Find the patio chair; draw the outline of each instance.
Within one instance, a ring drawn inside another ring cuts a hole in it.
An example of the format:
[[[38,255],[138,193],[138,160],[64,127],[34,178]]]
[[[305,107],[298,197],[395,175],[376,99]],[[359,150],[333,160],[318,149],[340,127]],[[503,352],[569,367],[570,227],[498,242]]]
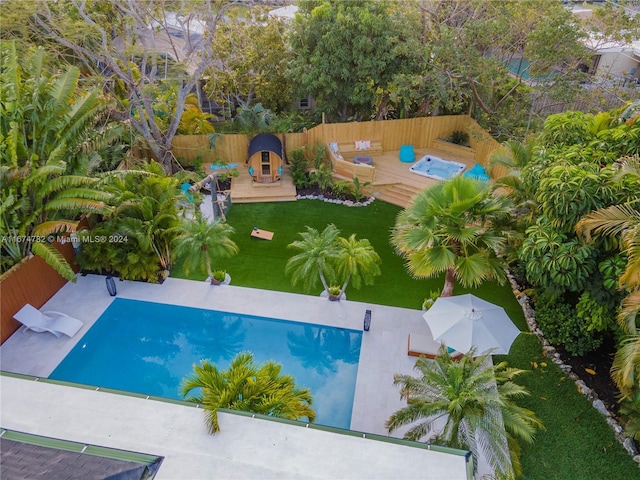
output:
[[[26,330],[31,330],[35,332],[49,332],[60,338],[62,334],[73,337],[83,325],[81,321],[63,313],[52,311],[42,312],[29,304],[25,304],[13,317],[24,325]]]
[[[435,341],[430,335],[418,334],[411,333],[408,337],[408,355],[418,357],[422,356],[431,359],[435,358],[441,345],[440,343]],[[452,358],[457,359],[462,356],[462,353],[456,351],[448,346],[449,352]]]

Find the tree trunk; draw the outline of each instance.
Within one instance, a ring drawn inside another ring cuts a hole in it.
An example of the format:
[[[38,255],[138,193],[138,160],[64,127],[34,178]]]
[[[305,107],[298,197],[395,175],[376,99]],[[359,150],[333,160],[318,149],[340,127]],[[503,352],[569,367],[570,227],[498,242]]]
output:
[[[350,280],[351,275],[349,274],[346,279],[344,283],[341,288],[340,294],[344,293],[348,284]]]
[[[324,272],[320,271],[319,274],[324,290],[328,293],[329,289],[329,288],[323,273]]]
[[[382,97],[377,109],[376,120],[383,120],[387,118],[388,114],[389,93],[385,92]]]
[[[210,280],[210,284],[214,285],[214,278],[209,257],[209,255],[207,252],[205,260],[206,268]]]
[[[449,268],[446,272],[444,285],[443,289],[441,293],[441,297],[446,297],[453,296],[455,283],[455,268]]]

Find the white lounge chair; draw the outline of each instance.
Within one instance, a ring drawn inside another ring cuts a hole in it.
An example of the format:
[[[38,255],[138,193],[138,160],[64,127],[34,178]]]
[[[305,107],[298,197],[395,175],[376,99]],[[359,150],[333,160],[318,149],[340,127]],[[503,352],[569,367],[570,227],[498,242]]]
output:
[[[42,312],[29,304],[27,304],[15,314],[14,318],[24,325],[26,330],[31,330],[35,332],[49,332],[60,338],[62,334],[73,337],[83,325],[82,321],[59,312],[51,311]]]

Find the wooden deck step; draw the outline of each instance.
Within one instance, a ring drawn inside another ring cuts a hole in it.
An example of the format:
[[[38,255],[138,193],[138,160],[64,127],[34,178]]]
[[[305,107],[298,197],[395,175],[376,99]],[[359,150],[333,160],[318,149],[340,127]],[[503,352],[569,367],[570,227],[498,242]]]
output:
[[[284,202],[285,201],[296,201],[296,189],[294,185],[290,174],[286,166],[281,177],[277,182],[271,183],[258,183],[254,182],[249,174],[246,165],[239,165],[238,169],[240,173],[238,176],[233,178],[231,186],[231,195],[232,203]]]
[[[401,184],[388,185],[380,186],[374,189],[374,196],[379,199],[398,206],[406,207],[414,196],[422,190],[418,187]]]

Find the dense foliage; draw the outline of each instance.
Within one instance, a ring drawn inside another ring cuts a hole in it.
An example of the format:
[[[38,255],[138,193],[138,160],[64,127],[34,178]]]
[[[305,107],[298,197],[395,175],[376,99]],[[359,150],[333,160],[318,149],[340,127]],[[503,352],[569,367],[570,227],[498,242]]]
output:
[[[83,269],[94,272],[115,274],[122,279],[156,282],[163,278],[163,272],[171,269],[175,254],[171,244],[180,232],[179,201],[183,196],[178,178],[166,175],[159,164],[151,163],[137,170],[125,171],[113,176],[104,188],[110,195],[109,203],[111,207],[109,213],[92,219],[88,228],[81,233],[92,238],[104,239],[100,241],[83,244],[77,259]]]
[[[1,217],[0,233],[2,237],[1,266],[4,271],[31,253],[41,257],[64,277],[70,280],[76,279],[73,270],[49,239],[55,237],[68,235],[76,230],[79,214],[92,212],[103,213],[108,210],[106,203],[110,196],[98,188],[98,180],[85,175],[90,151],[99,147],[102,133],[107,135],[108,126],[104,126],[101,133],[98,124],[104,105],[98,89],[84,90],[78,84],[80,71],[73,67],[62,71],[48,64],[44,49],[32,49],[25,55],[18,55],[16,41],[0,44],[2,62],[0,66],[0,144]]]
[[[636,103],[614,111],[591,114],[572,112],[549,116],[540,135],[525,150],[513,142],[497,154],[493,163],[508,171],[496,185],[507,191],[519,207],[514,224],[524,233],[518,252],[518,263],[514,270],[522,272],[526,279],[537,291],[535,305],[538,322],[548,339],[572,355],[583,355],[598,348],[606,337],[618,343],[612,374],[624,398],[631,425],[637,425],[632,416],[637,411],[640,371],[637,315],[640,310],[637,267],[639,237],[637,225],[640,184],[638,170],[640,146],[640,106]]]

